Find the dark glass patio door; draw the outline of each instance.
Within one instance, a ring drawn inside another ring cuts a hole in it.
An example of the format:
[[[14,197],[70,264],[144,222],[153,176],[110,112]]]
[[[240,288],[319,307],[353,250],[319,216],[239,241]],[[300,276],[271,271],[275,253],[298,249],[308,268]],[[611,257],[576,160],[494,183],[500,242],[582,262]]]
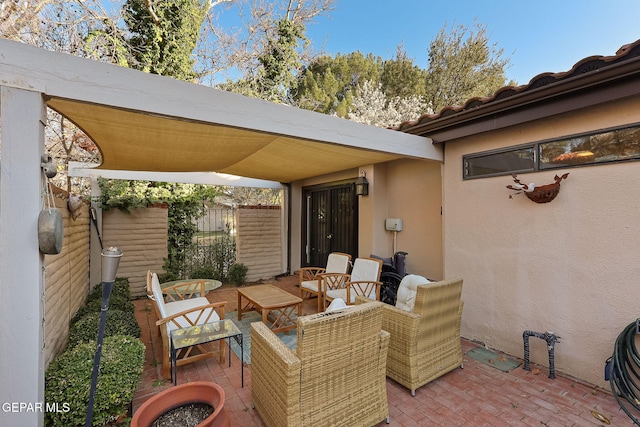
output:
[[[302,266],[325,266],[329,252],[342,252],[350,254],[355,258],[357,254],[358,230],[358,202],[353,182],[329,187],[309,188],[303,191],[304,206],[303,211],[303,242]]]

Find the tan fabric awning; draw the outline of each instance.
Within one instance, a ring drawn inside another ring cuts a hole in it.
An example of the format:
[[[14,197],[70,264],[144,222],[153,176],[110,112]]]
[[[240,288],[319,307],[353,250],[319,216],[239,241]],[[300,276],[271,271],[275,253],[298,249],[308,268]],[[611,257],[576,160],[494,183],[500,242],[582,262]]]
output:
[[[53,98],[47,101],[49,106],[72,121],[94,141],[101,151],[103,160],[100,169],[173,172],[190,172],[209,171],[281,182],[288,182],[371,164],[397,159],[405,156],[397,154],[381,152],[259,131],[160,116],[60,98]]]

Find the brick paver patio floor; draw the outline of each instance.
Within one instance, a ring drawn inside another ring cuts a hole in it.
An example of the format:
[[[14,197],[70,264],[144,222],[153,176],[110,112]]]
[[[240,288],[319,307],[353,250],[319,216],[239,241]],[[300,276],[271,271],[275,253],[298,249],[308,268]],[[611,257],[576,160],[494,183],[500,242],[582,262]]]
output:
[[[592,410],[609,419],[612,426],[633,426],[631,419],[622,411],[609,390],[582,383],[557,373],[557,379],[549,379],[547,366],[532,366],[531,372],[519,367],[506,373],[464,356],[464,369],[457,369],[417,390],[414,398],[409,391],[387,378],[390,426],[602,426],[606,424],[593,417]],[[221,385],[226,393],[226,406],[232,425],[242,427],[265,425],[251,404],[251,366],[245,366],[245,388],[241,387],[240,361],[231,351],[232,366],[221,365],[216,357],[178,368],[178,383],[200,380],[212,381]],[[133,401],[133,411],[153,395],[172,386],[171,381],[162,381],[159,363],[161,348],[160,338],[155,329],[155,316],[151,301],[135,300],[136,316],[142,328],[142,339],[146,346],[145,370]],[[206,295],[212,301],[227,301],[226,312],[238,309],[236,288],[226,285]],[[294,294],[299,295],[295,276],[287,276],[271,282]],[[316,311],[316,300],[304,299],[303,314],[310,314]],[[479,345],[463,339],[463,353]]]

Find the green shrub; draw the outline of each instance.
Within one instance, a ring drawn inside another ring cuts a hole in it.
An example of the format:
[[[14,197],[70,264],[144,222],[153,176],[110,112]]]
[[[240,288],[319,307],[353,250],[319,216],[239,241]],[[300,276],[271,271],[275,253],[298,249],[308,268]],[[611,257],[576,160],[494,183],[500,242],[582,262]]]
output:
[[[113,336],[104,338],[101,356],[100,370],[94,402],[93,426],[102,426],[117,419],[121,415],[125,414],[140,380],[143,369],[145,348],[140,340],[129,336]],[[84,426],[87,412],[96,342],[92,341],[87,343],[82,343],[65,351],[51,363],[45,374],[45,402],[57,402],[62,409],[68,405],[69,411],[49,412],[45,413],[45,425],[50,426],[72,427],[71,426]]]
[[[242,263],[234,263],[229,269],[228,276],[228,280],[233,284],[237,286],[244,284],[246,280],[246,275],[248,271],[248,267]]]
[[[215,270],[213,266],[209,266],[207,267],[203,267],[193,270],[189,278],[196,279],[216,279],[219,277],[219,273]]]
[[[126,299],[131,299],[130,295],[130,291],[129,282],[127,278],[116,278],[111,292],[111,297],[117,296]],[[102,300],[102,283],[96,285],[88,296],[88,300]]]
[[[127,297],[112,293],[109,299],[108,310],[119,310],[123,311],[134,312],[134,303]],[[75,324],[80,319],[89,313],[100,312],[102,305],[102,299],[101,295],[99,299],[89,299],[86,304],[86,305],[80,308],[70,321],[71,325]]]
[[[176,280],[180,280],[181,278],[179,275],[173,272],[164,272],[166,273],[158,274],[158,278],[161,284],[162,283],[163,283]]]
[[[208,264],[212,265],[213,269],[217,274],[211,278],[219,279],[223,277],[226,272],[228,274],[230,268],[236,260],[236,242],[234,237],[226,236],[215,239],[211,246],[205,251],[205,258]]]
[[[139,325],[135,318],[134,313],[127,311],[109,309],[107,313],[104,336],[123,335],[128,335],[136,338],[140,337],[141,330]],[[101,312],[92,312],[86,314],[71,326],[69,333],[68,347],[72,347],[80,343],[95,341],[97,338],[100,320],[101,316]]]
[[[128,278],[116,278],[111,293],[109,300],[109,310],[117,310],[134,312],[134,305],[130,297],[130,290]],[[97,284],[93,289],[88,296],[86,304],[78,310],[69,323],[72,325],[87,314],[101,311],[102,303],[102,284]]]

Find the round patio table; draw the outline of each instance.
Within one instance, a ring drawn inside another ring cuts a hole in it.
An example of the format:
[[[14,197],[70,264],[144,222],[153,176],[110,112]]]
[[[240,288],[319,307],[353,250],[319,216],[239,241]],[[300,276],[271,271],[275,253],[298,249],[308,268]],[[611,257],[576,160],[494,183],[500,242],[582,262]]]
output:
[[[178,280],[166,282],[160,285],[164,293],[166,293],[164,290],[165,288],[181,284],[186,283],[202,280],[204,280],[205,291],[205,295],[212,290],[213,290],[222,286],[222,282],[218,280],[212,279],[181,279],[183,280]]]

